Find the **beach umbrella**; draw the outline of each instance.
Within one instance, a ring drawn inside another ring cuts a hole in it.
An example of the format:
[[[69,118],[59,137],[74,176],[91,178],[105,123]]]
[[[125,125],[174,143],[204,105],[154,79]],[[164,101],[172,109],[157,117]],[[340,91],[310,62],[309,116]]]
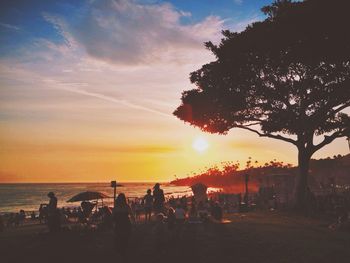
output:
[[[111,198],[105,194],[100,192],[87,191],[78,194],[69,199],[67,202],[76,202],[83,201],[94,200],[106,198]]]

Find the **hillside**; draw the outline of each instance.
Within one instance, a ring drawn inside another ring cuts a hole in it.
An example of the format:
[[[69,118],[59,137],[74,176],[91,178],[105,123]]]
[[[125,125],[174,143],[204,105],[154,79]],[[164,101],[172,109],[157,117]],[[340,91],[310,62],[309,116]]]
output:
[[[244,186],[245,174],[249,174],[249,186],[251,191],[257,191],[260,184],[268,175],[282,175],[294,177],[297,175],[298,171],[297,167],[282,162],[272,161],[261,166],[253,165],[251,160],[249,160],[243,169],[239,169],[240,165],[237,163],[225,163],[220,169],[219,166],[212,167],[207,170],[191,176],[171,181],[172,184],[180,186],[189,186],[200,182],[205,184],[209,187],[215,187],[222,188],[229,192],[243,192]],[[332,158],[321,159],[317,160],[312,158],[310,165],[310,181],[318,187],[336,183],[338,185],[350,185],[350,154],[344,156],[339,155]]]

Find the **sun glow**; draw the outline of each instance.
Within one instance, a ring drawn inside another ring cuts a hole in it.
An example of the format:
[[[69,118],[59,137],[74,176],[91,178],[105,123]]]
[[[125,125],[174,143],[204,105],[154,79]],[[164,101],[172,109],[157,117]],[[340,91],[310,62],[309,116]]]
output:
[[[208,149],[209,145],[207,141],[207,140],[202,137],[199,137],[195,139],[192,144],[193,149],[200,153],[203,153]]]

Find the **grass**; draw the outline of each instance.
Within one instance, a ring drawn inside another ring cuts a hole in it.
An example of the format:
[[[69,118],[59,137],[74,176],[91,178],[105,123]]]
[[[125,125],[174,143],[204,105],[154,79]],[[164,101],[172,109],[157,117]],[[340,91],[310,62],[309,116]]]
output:
[[[168,238],[165,245],[166,250],[162,253],[155,249],[152,225],[137,225],[134,230],[130,244],[129,257],[128,262],[197,262],[202,263],[231,262],[272,263],[270,262],[287,263],[337,262],[335,263],[349,262],[350,256],[350,234],[345,232],[333,231],[327,228],[327,222],[291,215],[272,212],[256,212],[244,214],[235,214],[227,218],[230,222],[218,224],[214,223],[192,225],[186,225],[178,238],[172,239]],[[5,232],[0,235],[1,258],[8,262],[126,262],[119,258],[113,247],[113,236],[112,231],[101,232],[85,231],[71,231],[59,233],[54,236],[47,234],[45,226],[31,226]]]

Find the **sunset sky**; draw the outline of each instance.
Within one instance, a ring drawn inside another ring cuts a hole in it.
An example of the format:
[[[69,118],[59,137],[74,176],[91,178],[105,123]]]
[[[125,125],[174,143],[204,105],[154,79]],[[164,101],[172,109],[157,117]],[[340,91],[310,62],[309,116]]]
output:
[[[214,59],[202,43],[209,40],[218,43],[222,28],[240,32],[248,24],[265,18],[259,9],[272,1],[258,0],[175,0],[171,1],[133,0],[36,1],[2,0],[0,4],[0,182],[71,182],[94,181],[168,181],[178,177],[183,177],[212,165],[225,161],[240,161],[244,164],[249,156],[261,163],[275,159],[296,165],[297,152],[293,145],[271,139],[263,139],[250,132],[233,130],[226,136],[206,134],[174,117],[172,113],[180,103],[181,91],[192,88],[188,74]],[[339,139],[315,154],[312,158],[318,158],[349,153],[349,148],[345,139]]]

